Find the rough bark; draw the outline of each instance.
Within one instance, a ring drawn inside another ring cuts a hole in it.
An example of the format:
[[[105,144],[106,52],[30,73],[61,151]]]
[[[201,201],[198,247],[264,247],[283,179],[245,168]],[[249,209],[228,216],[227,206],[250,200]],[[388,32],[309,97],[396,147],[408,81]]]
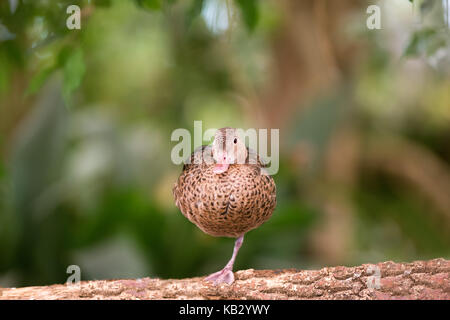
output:
[[[446,299],[450,299],[450,260],[440,259],[407,263],[384,262],[373,265],[369,264],[353,267],[329,267],[318,270],[297,270],[293,269],[281,270],[244,270],[235,272],[236,281],[231,285],[215,286],[204,281],[201,277],[178,280],[173,279],[167,280],[146,278],[129,280],[83,281],[74,285],[61,284],[48,286],[0,289],[0,299]]]

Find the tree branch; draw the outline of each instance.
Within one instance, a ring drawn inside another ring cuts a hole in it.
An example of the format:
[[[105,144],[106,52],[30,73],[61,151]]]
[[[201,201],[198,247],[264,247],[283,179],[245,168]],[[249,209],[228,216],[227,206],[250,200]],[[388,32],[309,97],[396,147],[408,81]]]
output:
[[[215,286],[204,281],[201,277],[178,280],[173,279],[167,280],[145,278],[134,280],[117,280],[85,281],[72,285],[58,285],[34,287],[0,289],[0,299],[450,299],[450,260],[440,259],[435,259],[428,261],[418,261],[410,263],[402,263],[386,262],[373,265],[369,264],[353,267],[329,267],[318,270],[297,270],[293,269],[281,270],[242,270],[235,273],[236,281],[231,285]]]

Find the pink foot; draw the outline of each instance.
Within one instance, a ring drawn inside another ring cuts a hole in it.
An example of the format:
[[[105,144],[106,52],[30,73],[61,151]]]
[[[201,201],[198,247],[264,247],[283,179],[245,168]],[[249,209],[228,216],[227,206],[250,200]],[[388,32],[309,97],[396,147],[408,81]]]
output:
[[[217,285],[222,283],[231,284],[234,282],[234,275],[231,269],[227,268],[225,268],[220,271],[214,273],[205,278],[206,281],[210,281]]]
[[[230,260],[222,270],[212,274],[205,278],[206,281],[210,281],[214,283],[216,285],[223,283],[232,284],[234,281],[234,275],[232,271],[235,259],[238,252],[241,246],[243,241],[244,235],[241,236],[236,239],[235,244],[233,251],[233,254]]]

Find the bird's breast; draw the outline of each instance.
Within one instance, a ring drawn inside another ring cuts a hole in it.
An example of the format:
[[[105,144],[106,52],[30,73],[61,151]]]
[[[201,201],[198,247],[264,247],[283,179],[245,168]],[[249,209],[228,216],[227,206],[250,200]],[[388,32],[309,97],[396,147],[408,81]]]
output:
[[[213,171],[213,166],[197,165],[185,170],[179,178],[175,196],[180,209],[187,218],[205,232],[212,235],[236,237],[258,226],[270,218],[276,203],[276,195],[275,184],[270,176],[262,174],[259,167],[254,165],[231,165],[226,172],[217,175]]]

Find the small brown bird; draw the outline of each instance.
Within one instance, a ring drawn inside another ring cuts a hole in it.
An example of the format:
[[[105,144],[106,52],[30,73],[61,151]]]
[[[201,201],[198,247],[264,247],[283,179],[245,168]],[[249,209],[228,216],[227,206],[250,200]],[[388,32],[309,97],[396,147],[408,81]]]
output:
[[[252,150],[246,147],[238,135],[236,129],[230,128],[223,128],[216,131],[212,146],[202,146],[196,149],[190,157],[190,161],[184,165],[182,173],[175,184],[173,190],[176,205],[181,210],[182,214],[204,232],[213,236],[232,237],[237,238],[231,259],[221,271],[209,275],[206,280],[216,283],[234,283],[234,276],[232,270],[236,256],[242,244],[245,233],[258,227],[270,218],[276,206],[276,189],[274,181],[264,168],[265,166],[257,154]]]

